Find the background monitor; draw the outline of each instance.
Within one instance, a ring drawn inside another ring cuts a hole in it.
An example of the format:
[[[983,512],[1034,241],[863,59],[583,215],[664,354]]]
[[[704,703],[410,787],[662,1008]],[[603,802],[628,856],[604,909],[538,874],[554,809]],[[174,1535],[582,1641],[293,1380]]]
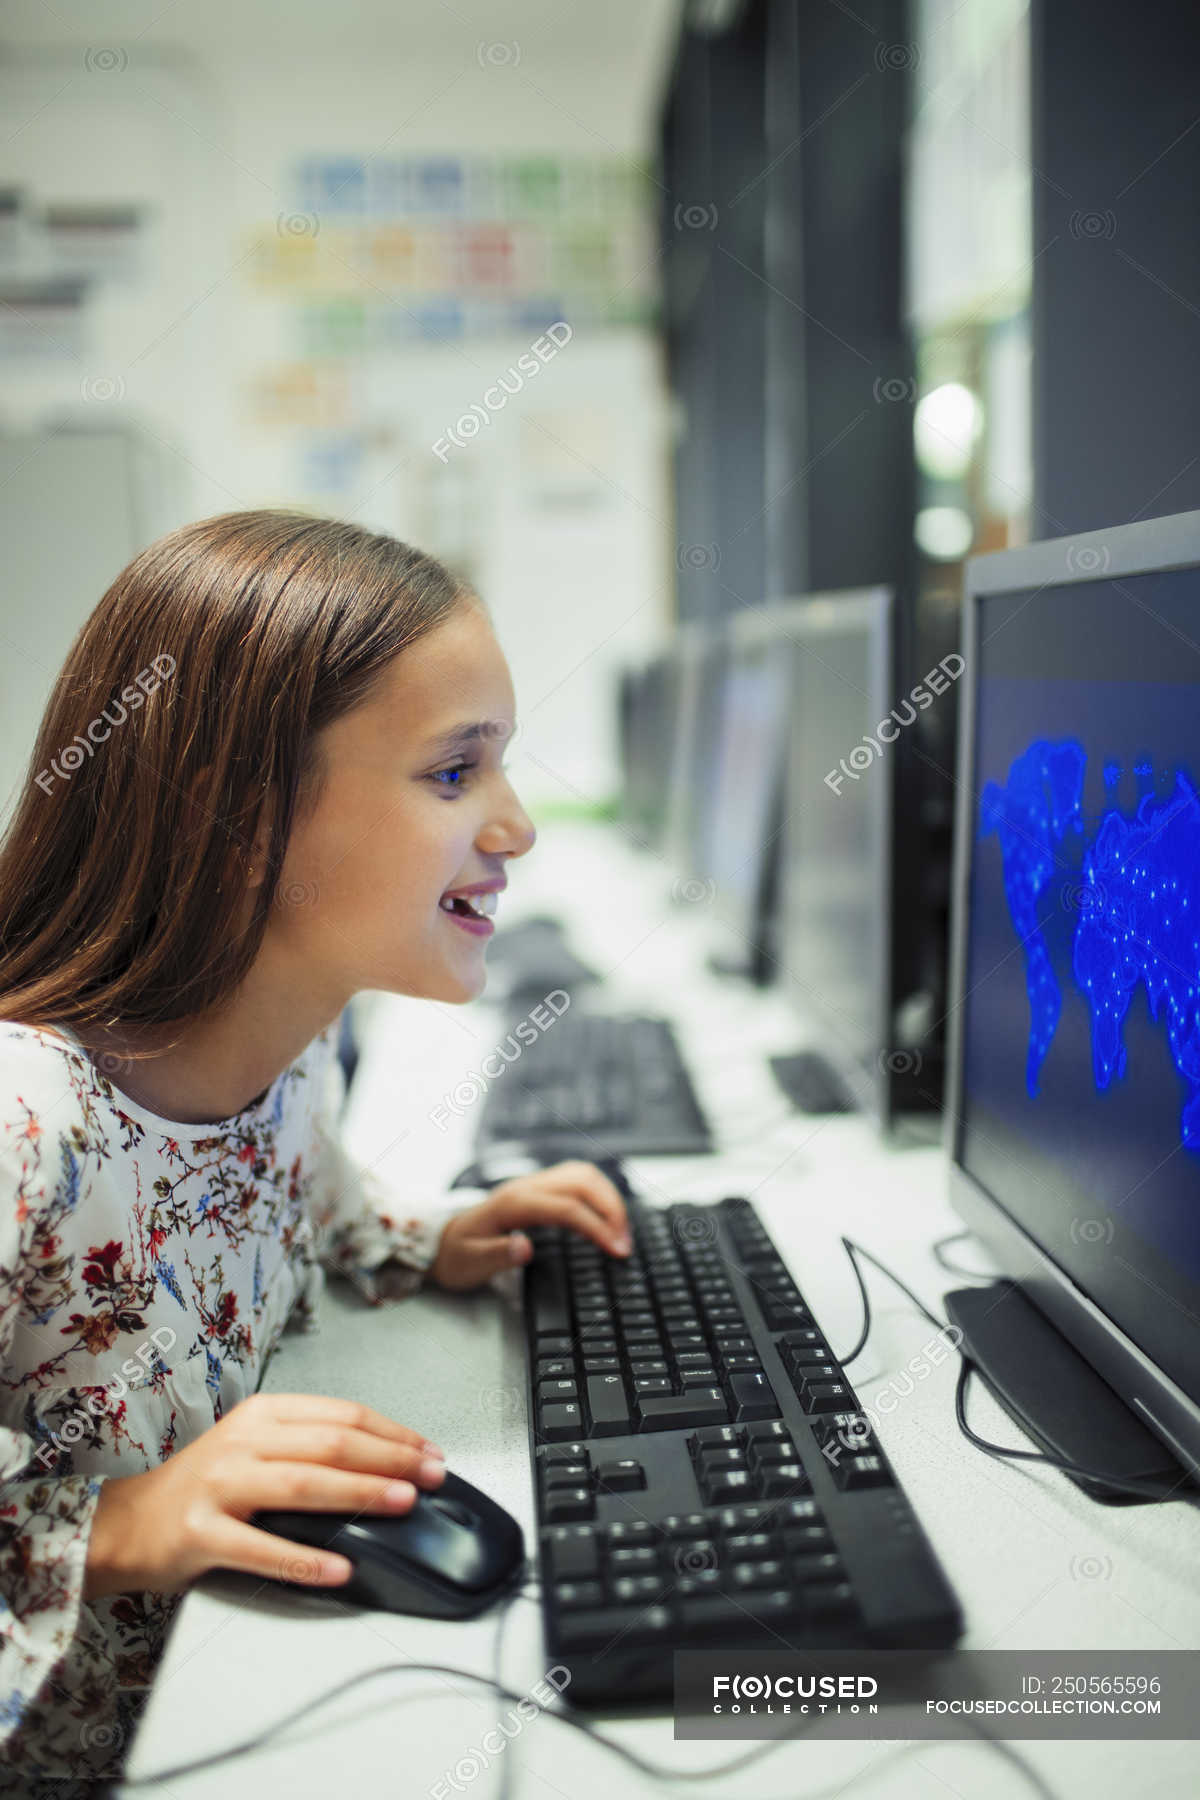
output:
[[[667,830],[669,793],[668,780],[675,730],[679,682],[677,658],[667,649],[623,670],[618,684],[618,726],[622,774],[621,823],[642,847],[660,848]]]
[[[892,768],[885,745],[868,748],[893,703],[893,594],[888,588],[815,595],[791,606],[788,632],[793,641],[793,673],[773,949],[777,978],[796,1006],[809,1051],[822,1058],[854,1104],[886,1116],[889,1090],[885,1063],[891,1024],[890,932]]]
[[[713,887],[712,912],[725,941],[713,965],[763,982],[768,976],[767,920],[776,866],[788,729],[794,693],[796,641],[789,628],[796,608],[786,603],[748,609],[728,620],[728,639],[715,706],[715,743],[708,795],[701,794],[699,865]]]
[[[969,562],[964,601],[964,683],[955,864],[948,1137],[953,1202],[1023,1291],[1180,1461],[1200,1469],[1200,641],[1200,512],[1015,549]]]
[[[702,827],[704,806],[711,789],[717,745],[721,681],[726,653],[725,633],[720,626],[691,620],[680,625],[673,643],[678,684],[673,749],[670,761],[668,812],[665,848],[675,874],[691,879],[704,876]]]

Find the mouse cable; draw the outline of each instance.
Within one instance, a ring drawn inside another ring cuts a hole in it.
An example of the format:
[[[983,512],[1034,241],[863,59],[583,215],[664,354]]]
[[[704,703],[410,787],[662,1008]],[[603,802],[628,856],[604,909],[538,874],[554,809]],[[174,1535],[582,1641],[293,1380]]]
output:
[[[511,1595],[503,1609],[494,1642],[497,1671],[492,1676],[442,1663],[392,1662],[350,1677],[249,1738],[226,1749],[146,1776],[118,1778],[113,1792],[145,1788],[250,1754],[276,1739],[279,1733],[333,1698],[381,1674],[399,1671],[435,1673],[470,1679],[494,1690],[498,1696],[517,1702],[528,1698],[500,1681],[498,1667],[503,1625],[516,1599],[526,1596],[524,1588]],[[707,1781],[736,1772],[795,1739],[802,1727],[760,1744],[752,1750],[715,1767],[693,1770],[675,1770],[653,1763],[568,1712],[545,1711],[544,1717],[575,1729],[660,1784]],[[1014,1766],[1041,1800],[1057,1800],[1052,1790],[1010,1742],[992,1737],[972,1720],[971,1733]],[[925,1739],[897,1743],[879,1766],[885,1766],[927,1745]],[[802,1800],[836,1800],[846,1792],[846,1782],[839,1777],[833,1785],[804,1796]],[[506,1763],[501,1770],[500,1800],[508,1794],[511,1771]],[[859,1783],[873,1774],[878,1757],[852,1778]],[[789,1790],[786,1800],[797,1800],[795,1788]],[[400,1704],[410,1704],[416,1695]]]
[[[1047,1453],[1000,1446],[981,1437],[966,1423],[965,1396],[970,1375],[978,1368],[958,1342],[955,1346],[961,1359],[955,1402],[956,1421],[962,1434],[977,1448],[1001,1460],[1022,1460],[1041,1463],[1105,1488],[1115,1494],[1125,1494],[1157,1500],[1177,1499],[1194,1500],[1197,1496],[1189,1471],[1182,1468],[1179,1479],[1169,1485],[1133,1477],[1119,1479]],[[841,1241],[853,1269],[863,1303],[863,1324],[857,1341],[847,1355],[837,1359],[843,1368],[861,1353],[869,1337],[872,1322],[870,1302],[863,1275],[857,1259],[862,1256],[899,1288],[928,1321],[943,1333],[949,1333],[952,1327],[936,1317],[901,1279],[867,1250],[842,1234]],[[1191,1492],[1179,1492],[1184,1486]]]

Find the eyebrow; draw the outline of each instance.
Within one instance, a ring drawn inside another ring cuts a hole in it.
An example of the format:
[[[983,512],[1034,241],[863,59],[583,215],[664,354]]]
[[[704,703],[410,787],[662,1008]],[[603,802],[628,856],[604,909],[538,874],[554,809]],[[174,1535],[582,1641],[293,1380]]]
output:
[[[501,735],[511,736],[516,726],[510,727],[503,720],[483,720],[463,723],[428,741],[425,747],[425,754],[436,757],[449,754],[455,750],[476,741]]]

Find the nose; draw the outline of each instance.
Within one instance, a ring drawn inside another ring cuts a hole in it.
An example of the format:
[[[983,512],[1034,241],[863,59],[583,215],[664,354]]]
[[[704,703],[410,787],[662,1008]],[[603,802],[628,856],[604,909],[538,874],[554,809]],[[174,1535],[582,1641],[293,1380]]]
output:
[[[505,802],[496,811],[479,833],[477,843],[481,852],[517,857],[526,854],[536,841],[536,829],[521,804],[510,784],[505,781]]]

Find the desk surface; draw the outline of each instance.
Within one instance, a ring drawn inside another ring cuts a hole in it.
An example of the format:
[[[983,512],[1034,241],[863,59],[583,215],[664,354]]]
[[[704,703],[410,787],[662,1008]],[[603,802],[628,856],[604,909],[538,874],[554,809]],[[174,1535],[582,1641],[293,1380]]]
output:
[[[578,951],[607,974],[602,1002],[672,1017],[720,1147],[714,1157],[630,1159],[630,1179],[651,1201],[752,1195],[834,1347],[854,1342],[861,1322],[857,1287],[838,1237],[845,1231],[898,1273],[936,1313],[952,1279],[930,1254],[933,1240],[962,1226],[948,1205],[942,1150],[914,1129],[884,1142],[861,1117],[806,1118],[788,1112],[764,1059],[801,1041],[796,1019],[778,996],[707,974],[704,956],[723,932],[710,899],[676,900],[662,861],[631,849],[616,829],[562,825],[546,829],[501,904],[501,924],[538,910],[562,914]],[[1094,1503],[1053,1469],[997,1462],[965,1443],[953,1418],[957,1358],[948,1356],[912,1385],[904,1367],[930,1344],[934,1330],[881,1275],[869,1275],[874,1328],[850,1375],[861,1400],[880,1414],[879,1436],[965,1610],[965,1647],[1055,1649],[1196,1647],[1200,1641],[1200,1515],[1184,1503],[1114,1509]],[[436,1663],[492,1675],[500,1624],[502,1680],[523,1696],[545,1673],[537,1596],[525,1593],[505,1613],[457,1624],[351,1609],[330,1593],[285,1595],[229,1572],[196,1582],[180,1607],[127,1768],[139,1778],[248,1738],[354,1676],[388,1664]],[[280,1781],[294,1800],[326,1795],[345,1783],[395,1796],[499,1792],[501,1755],[509,1760],[512,1800],[588,1800],[617,1781],[630,1797],[664,1793],[663,1787],[563,1722],[542,1715],[491,1756],[480,1741],[515,1705],[465,1676],[397,1668],[356,1685],[255,1753],[147,1791],[174,1795],[254,1796]],[[428,1434],[447,1449],[448,1466],[502,1501],[535,1544],[518,1272],[464,1296],[434,1289],[375,1310],[331,1279],[319,1333],[284,1335],[262,1381],[267,1390],[351,1395]],[[1190,1743],[1015,1743],[1024,1771],[1001,1749],[972,1742],[867,1745],[811,1740],[771,1748],[757,1763],[696,1790],[721,1797],[862,1793],[888,1800],[940,1793],[993,1800],[1039,1791],[1059,1797],[1185,1793],[1195,1781],[1196,1747]],[[470,1159],[471,1109],[446,1119],[445,1100],[503,1034],[487,997],[464,1008],[377,994],[362,997],[366,1042],[344,1122],[348,1146],[400,1192],[443,1203],[446,1182]],[[674,1740],[667,1712],[648,1718],[595,1717],[598,1730],[664,1771],[719,1769],[753,1747]],[[977,1382],[969,1405],[972,1425],[992,1440],[1028,1447]],[[983,1247],[968,1239],[953,1248],[966,1267],[990,1271]]]

